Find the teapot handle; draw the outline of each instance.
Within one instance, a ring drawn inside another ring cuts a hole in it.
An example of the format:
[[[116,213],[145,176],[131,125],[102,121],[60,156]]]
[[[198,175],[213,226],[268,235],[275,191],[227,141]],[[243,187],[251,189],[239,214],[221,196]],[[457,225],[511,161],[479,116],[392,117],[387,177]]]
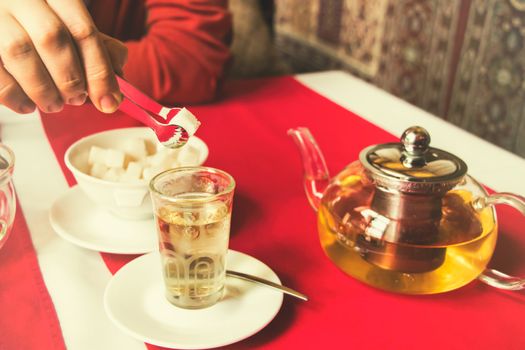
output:
[[[482,282],[499,289],[510,290],[520,290],[525,289],[525,278],[521,278],[510,276],[494,269],[488,268],[477,278]],[[506,204],[518,210],[521,214],[525,216],[525,199],[514,194],[501,192],[493,194],[486,197],[481,197],[474,200],[472,204],[474,208],[479,211],[491,205],[500,204]]]

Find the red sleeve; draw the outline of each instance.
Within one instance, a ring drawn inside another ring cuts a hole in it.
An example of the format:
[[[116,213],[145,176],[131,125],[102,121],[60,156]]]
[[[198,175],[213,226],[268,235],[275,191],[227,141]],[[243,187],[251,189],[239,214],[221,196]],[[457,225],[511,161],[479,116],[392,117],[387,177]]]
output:
[[[146,35],[139,40],[126,42],[129,52],[128,61],[124,69],[125,78],[161,102],[167,104],[178,104],[203,102],[213,99],[225,65],[229,58],[228,45],[231,33],[231,18],[227,9],[227,0],[146,0],[147,22]]]

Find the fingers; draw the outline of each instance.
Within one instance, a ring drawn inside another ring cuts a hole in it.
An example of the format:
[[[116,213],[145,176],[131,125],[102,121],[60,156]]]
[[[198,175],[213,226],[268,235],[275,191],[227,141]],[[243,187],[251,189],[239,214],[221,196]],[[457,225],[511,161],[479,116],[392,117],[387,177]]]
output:
[[[77,47],[83,66],[87,83],[87,88],[90,99],[99,110],[106,113],[111,113],[115,111],[122,100],[122,96],[120,92],[109,56],[104,46],[97,30],[82,0],[48,0],[47,3],[63,21],[66,27],[69,31]]]
[[[25,114],[30,113],[34,111],[36,107],[34,103],[28,97],[16,81],[5,69],[0,59],[0,103],[18,113]]]
[[[68,104],[77,105],[83,104],[87,97],[87,90],[84,75],[76,49],[67,29],[63,23],[49,7],[46,3],[41,1],[32,3],[30,10],[22,6],[15,6],[12,13],[15,18],[28,34],[35,48],[50,76],[63,101]]]
[[[123,76],[123,68],[127,61],[128,55],[128,51],[126,46],[120,41],[116,39],[106,35],[102,33],[99,33],[104,45],[106,48],[108,53],[114,70],[117,75]]]
[[[115,112],[122,98],[115,77],[115,72],[122,74],[122,70],[127,58],[127,50],[121,42],[99,33],[93,23],[82,0],[50,0],[45,1],[32,1],[21,3],[12,3],[11,14],[0,14],[0,56],[6,67],[0,66],[0,102],[18,111],[28,111],[33,106],[31,99],[45,112],[55,112],[61,110],[64,103],[76,105],[83,104],[88,95],[95,106],[100,110],[107,113]]]
[[[0,25],[0,55],[7,71],[18,83],[28,97],[38,105],[40,109],[46,112],[56,112],[62,109],[63,103],[61,96],[40,58],[33,45],[31,39],[15,18],[8,15],[3,15],[0,18],[1,27]],[[11,82],[11,86],[6,89],[13,89]]]

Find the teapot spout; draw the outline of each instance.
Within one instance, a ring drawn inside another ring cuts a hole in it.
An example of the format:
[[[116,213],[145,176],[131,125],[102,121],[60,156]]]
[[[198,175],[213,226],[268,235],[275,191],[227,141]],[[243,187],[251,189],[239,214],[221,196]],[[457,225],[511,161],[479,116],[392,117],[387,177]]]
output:
[[[317,211],[320,205],[323,194],[329,182],[329,175],[325,160],[321,152],[317,143],[310,132],[308,128],[302,127],[291,129],[287,132],[293,139],[299,149],[302,158],[304,171],[304,186],[307,197],[312,208]]]

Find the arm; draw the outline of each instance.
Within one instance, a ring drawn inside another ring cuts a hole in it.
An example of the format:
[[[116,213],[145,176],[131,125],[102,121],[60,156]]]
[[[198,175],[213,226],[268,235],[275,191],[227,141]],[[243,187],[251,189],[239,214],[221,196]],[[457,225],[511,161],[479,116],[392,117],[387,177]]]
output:
[[[125,42],[129,52],[128,62],[124,69],[125,77],[132,83],[158,100],[165,104],[203,102],[213,99],[225,65],[229,58],[228,46],[231,32],[231,20],[227,8],[227,0],[180,0],[176,1],[160,0],[146,0],[147,20],[147,28],[146,35],[138,41]]]

